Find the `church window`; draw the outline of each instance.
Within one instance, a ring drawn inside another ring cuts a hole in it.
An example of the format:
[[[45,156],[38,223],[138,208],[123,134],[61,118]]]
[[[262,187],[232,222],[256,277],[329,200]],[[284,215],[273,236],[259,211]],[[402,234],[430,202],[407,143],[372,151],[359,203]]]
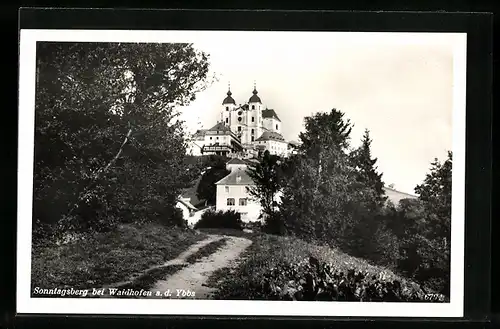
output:
[[[241,132],[241,126],[238,126],[238,132]]]
[[[238,117],[238,121],[241,122],[242,121],[242,117]]]
[[[251,129],[251,134],[254,134],[254,129]]]
[[[255,110],[255,105],[252,105],[252,110]]]
[[[254,122],[255,121],[253,116],[251,119],[251,122]]]
[[[219,138],[220,137],[216,137],[217,141]]]
[[[245,198],[240,198],[239,201],[239,205],[242,206],[246,206],[247,204],[247,199]]]
[[[229,193],[229,186],[225,186],[225,192],[228,193]]]
[[[278,130],[278,124],[276,124],[276,130]]]
[[[229,111],[229,107],[227,105],[226,107],[226,111]]]
[[[226,118],[226,123],[228,123],[228,118]]]
[[[212,137],[210,137],[210,140],[212,140]]]
[[[234,206],[235,204],[235,199],[233,198],[228,198],[227,201],[227,205],[230,206]]]
[[[251,136],[251,140],[253,143],[254,139],[254,136]]]

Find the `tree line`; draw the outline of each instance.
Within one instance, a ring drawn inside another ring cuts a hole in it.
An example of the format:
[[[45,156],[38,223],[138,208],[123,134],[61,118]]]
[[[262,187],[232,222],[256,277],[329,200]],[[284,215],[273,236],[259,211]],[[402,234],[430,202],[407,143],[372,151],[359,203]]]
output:
[[[354,256],[362,257],[377,264],[385,265],[419,282],[432,291],[449,295],[449,269],[451,202],[451,178],[452,154],[441,164],[436,158],[422,184],[414,187],[419,199],[403,199],[397,206],[388,201],[383,188],[384,183],[376,165],[377,159],[371,155],[371,135],[366,129],[359,148],[351,148],[350,135],[353,126],[342,111],[334,109],[329,112],[321,112],[305,118],[305,130],[299,136],[301,142],[295,154],[285,159],[265,151],[258,164],[250,166],[249,173],[256,185],[248,189],[249,193],[260,202],[264,218],[264,229],[269,233],[295,236],[302,239],[336,247]],[[278,194],[281,200],[277,201]]]

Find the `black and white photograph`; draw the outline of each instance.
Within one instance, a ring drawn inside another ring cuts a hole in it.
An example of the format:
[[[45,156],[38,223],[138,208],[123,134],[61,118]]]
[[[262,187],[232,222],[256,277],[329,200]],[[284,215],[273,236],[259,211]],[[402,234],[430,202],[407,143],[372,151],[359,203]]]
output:
[[[18,309],[26,313],[181,314],[230,315],[400,316],[455,317],[463,314],[466,34],[454,33],[390,33],[364,32],[21,30],[20,45],[19,144]]]

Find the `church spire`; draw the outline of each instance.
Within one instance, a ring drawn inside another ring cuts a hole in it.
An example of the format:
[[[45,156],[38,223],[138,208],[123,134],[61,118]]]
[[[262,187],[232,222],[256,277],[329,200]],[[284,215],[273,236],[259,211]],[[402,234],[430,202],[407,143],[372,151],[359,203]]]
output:
[[[227,104],[236,104],[235,100],[231,97],[232,93],[230,89],[230,82],[228,82],[228,89],[227,96],[224,100],[222,104],[224,105]]]
[[[250,97],[249,102],[250,103],[262,103],[260,97],[256,94],[258,94],[258,92],[256,88],[256,83],[254,79],[254,84],[253,95]]]

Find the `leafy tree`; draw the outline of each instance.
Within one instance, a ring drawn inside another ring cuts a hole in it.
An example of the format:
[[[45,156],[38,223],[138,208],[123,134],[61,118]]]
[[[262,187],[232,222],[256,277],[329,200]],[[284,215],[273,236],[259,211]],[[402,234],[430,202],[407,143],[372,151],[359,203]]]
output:
[[[185,105],[194,99],[195,93],[207,86],[208,56],[196,50],[189,44],[86,43],[42,42],[37,44],[37,84],[35,110],[35,154],[34,217],[35,223],[57,223],[65,229],[84,229],[107,224],[111,217],[142,219],[175,217],[174,207],[181,187],[191,182],[192,176],[183,164],[185,151],[184,133],[175,108],[179,105]]]
[[[223,178],[229,174],[230,172],[226,167],[227,158],[219,156],[215,156],[210,158],[207,163],[208,164],[207,168],[202,177],[198,185],[196,193],[198,198],[201,199],[206,200],[207,204],[215,205],[216,201],[216,187],[215,183]]]
[[[335,146],[345,150],[349,145],[350,135],[353,126],[349,119],[344,119],[344,113],[336,109],[332,109],[329,113],[320,112],[305,118],[305,132],[300,132],[299,137],[302,142],[298,149],[306,153],[310,156],[315,156],[321,151],[319,150]]]
[[[362,139],[362,143],[360,147],[353,151],[351,155],[357,173],[356,178],[358,182],[371,189],[372,193],[370,197],[372,200],[367,201],[370,203],[369,208],[373,211],[377,211],[384,205],[387,198],[383,188],[384,184],[382,180],[382,174],[377,172],[376,161],[377,163],[377,158],[372,158],[371,151],[371,146],[372,140],[370,137],[369,130],[366,129]]]
[[[262,210],[262,215],[265,219],[265,228],[274,233],[282,233],[283,229],[280,219],[276,212],[276,208],[278,204],[277,200],[277,196],[282,186],[281,161],[279,156],[270,154],[270,152],[266,150],[261,158],[259,163],[254,164],[249,167],[247,171],[255,184],[254,186],[248,188],[248,193],[255,199],[259,200]]]

